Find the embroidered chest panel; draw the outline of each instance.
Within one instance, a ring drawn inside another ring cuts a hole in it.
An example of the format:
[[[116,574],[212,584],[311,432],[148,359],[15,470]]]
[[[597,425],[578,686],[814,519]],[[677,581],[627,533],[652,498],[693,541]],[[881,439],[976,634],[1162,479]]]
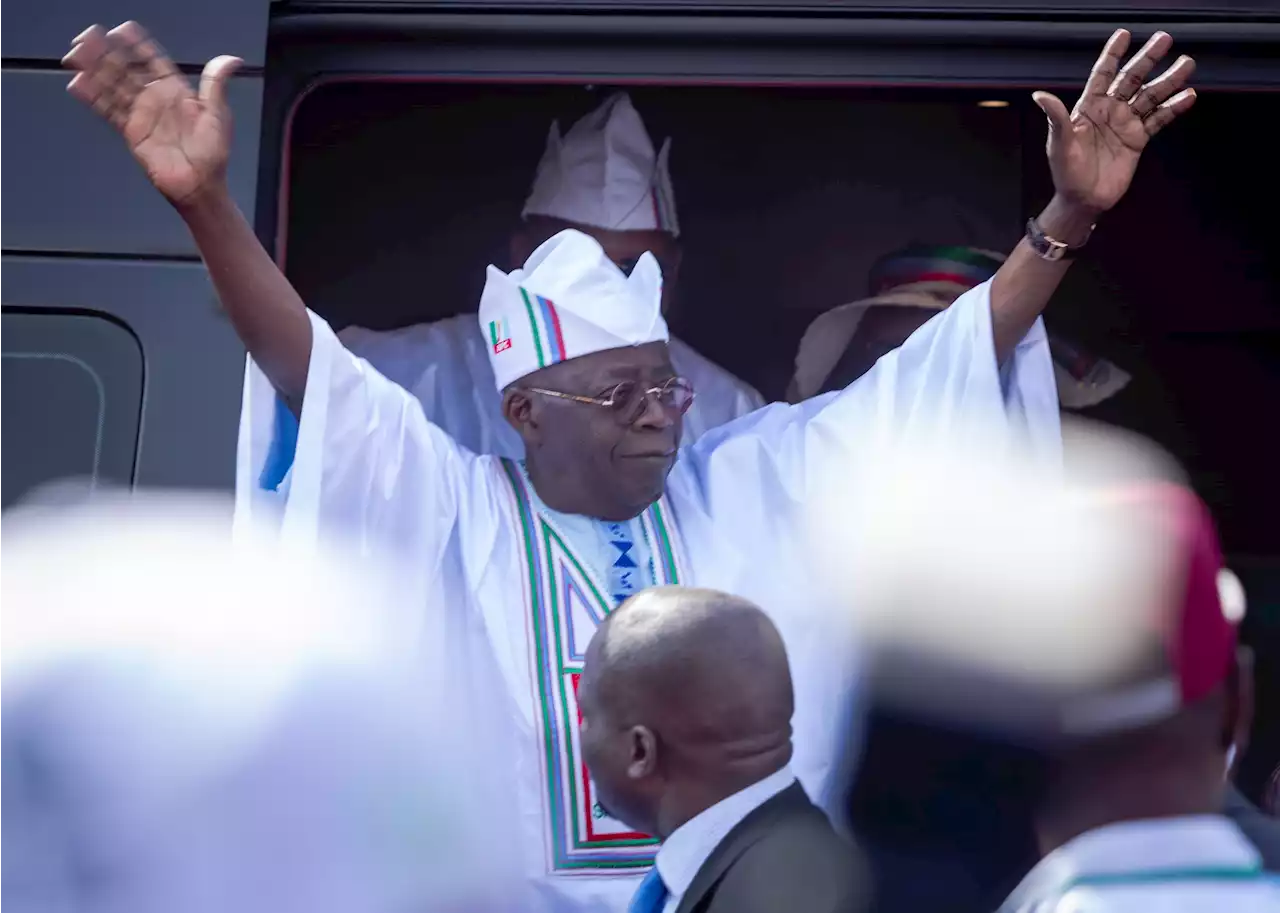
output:
[[[682,578],[665,499],[642,513],[638,525],[652,557],[647,568],[636,567],[631,550],[618,542],[616,559],[606,578],[578,558],[550,517],[540,512],[531,498],[523,471],[510,461],[502,461],[512,491],[520,528],[526,611],[542,773],[544,830],[551,872],[594,874],[627,873],[652,865],[658,842],[606,815],[597,804],[581,752],[577,687],[588,643],[600,623],[632,589],[642,588],[650,580],[659,585],[678,584]]]

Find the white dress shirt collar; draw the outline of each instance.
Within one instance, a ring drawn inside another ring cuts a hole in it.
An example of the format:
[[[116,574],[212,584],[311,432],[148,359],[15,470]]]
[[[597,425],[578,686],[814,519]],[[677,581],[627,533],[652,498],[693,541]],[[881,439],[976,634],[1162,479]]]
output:
[[[667,909],[674,909],[700,869],[715,849],[732,830],[754,810],[789,787],[796,779],[788,765],[778,771],[742,790],[727,797],[678,827],[663,843],[656,856],[655,864],[670,896]]]

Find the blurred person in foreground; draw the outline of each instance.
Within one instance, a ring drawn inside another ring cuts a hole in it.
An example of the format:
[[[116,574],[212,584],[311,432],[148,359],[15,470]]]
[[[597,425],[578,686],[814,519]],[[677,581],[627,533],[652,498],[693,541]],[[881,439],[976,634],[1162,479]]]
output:
[[[840,530],[841,497],[837,492],[815,521],[812,540],[824,554],[819,570],[838,592],[859,588],[856,640],[870,652],[871,690],[878,705],[914,724],[916,754],[881,760],[915,772],[915,789],[900,792],[896,805],[918,815],[912,837],[873,830],[874,818],[853,814],[876,878],[877,901],[885,909],[992,910],[1002,902],[990,894],[1006,881],[1007,911],[1268,909],[1279,900],[1262,879],[1259,853],[1223,810],[1229,758],[1248,730],[1249,684],[1247,659],[1236,660],[1235,631],[1244,609],[1239,581],[1225,568],[1207,511],[1166,455],[1132,435],[1066,422],[1064,473],[1050,474],[1018,455],[980,448],[884,453],[877,463],[881,488],[862,503],[864,514]]]
[[[715,591],[670,587],[650,589],[624,602],[602,625],[589,646],[579,689],[584,753],[603,807],[619,819],[662,840],[654,866],[631,902],[630,913],[684,913],[698,911],[851,913],[865,908],[866,889],[856,853],[810,800],[790,768],[793,694],[786,652],[777,629],[760,609],[744,600]]]
[[[651,250],[624,272],[596,239],[570,228],[543,242],[518,271],[489,268],[478,311],[504,413],[525,442],[524,462],[474,455],[426,418],[416,398],[346,350],[326,323],[309,310],[262,246],[226,190],[225,175],[232,137],[225,85],[239,61],[219,56],[206,67],[198,92],[135,22],[107,32],[95,26],[76,37],[64,64],[77,71],[68,90],[115,126],[157,190],[176,207],[194,236],[226,312],[248,349],[237,476],[240,513],[283,511],[282,528],[292,536],[338,525],[366,547],[388,546],[404,559],[396,581],[403,604],[460,634],[460,655],[486,659],[461,675],[456,690],[496,689],[512,743],[509,780],[520,790],[519,803],[490,806],[487,825],[520,836],[530,877],[567,907],[622,908],[656,853],[657,841],[612,819],[589,800],[579,740],[575,683],[592,633],[622,600],[652,585],[708,586],[750,599],[771,615],[795,664],[795,774],[818,803],[828,797],[836,749],[832,715],[853,672],[843,645],[832,640],[826,604],[810,597],[807,557],[796,532],[806,502],[827,494],[813,482],[827,470],[846,473],[874,441],[910,434],[922,425],[984,420],[983,433],[1002,441],[1027,435],[1050,461],[1059,458],[1058,409],[1041,314],[1067,270],[1066,251],[1085,245],[1095,222],[1125,196],[1147,143],[1194,104],[1189,56],[1149,80],[1173,39],[1160,31],[1127,61],[1131,35],[1118,29],[1100,54],[1073,112],[1049,92],[1033,96],[1048,118],[1047,160],[1057,192],[991,281],[969,291],[848,389],[795,406],[776,403],[717,428],[682,450],[678,441],[694,392],[672,363],[662,310],[663,272]],[[298,421],[296,442],[279,428],[281,414]]]
[[[509,241],[510,267],[519,268],[542,243],[564,229],[575,229],[595,238],[612,261],[629,274],[645,251],[657,258],[663,276],[662,313],[670,319],[683,254],[669,165],[670,139],[657,151],[628,94],[618,92],[561,134],[558,121],[552,124],[530,193]],[[523,457],[525,449],[519,433],[503,414],[503,396],[496,386],[488,352],[503,341],[488,327],[478,327],[476,313],[465,313],[443,320],[387,331],[375,331],[353,325],[337,335],[353,353],[368,360],[383,375],[407,388],[421,403],[426,417],[470,451],[512,458]],[[762,398],[753,388],[672,335],[667,342],[674,371],[687,379],[697,395],[684,418],[680,445],[690,445],[706,432],[765,405]]]
[[[467,771],[442,746],[474,736],[449,695],[446,655],[425,667],[403,645],[414,638],[413,621],[381,610],[370,583],[353,574],[337,553],[303,561],[261,533],[231,545],[229,506],[204,497],[109,497],[95,505],[16,509],[5,514],[3,562],[3,905],[7,913],[256,913],[403,913],[530,909],[512,873],[511,846],[477,826],[476,809],[466,805],[481,783],[493,801],[507,801],[497,771]]]
[[[1264,878],[1261,857],[1244,832],[1222,812],[1232,755],[1247,736],[1252,708],[1252,683],[1249,653],[1237,647],[1236,628],[1244,613],[1244,593],[1235,577],[1225,570],[1208,508],[1188,490],[1171,486],[1149,486],[1117,492],[1115,508],[1145,512],[1167,529],[1179,571],[1154,637],[1157,647],[1121,688],[1066,706],[1064,742],[1053,751],[1046,793],[1035,806],[1034,821],[1042,858],[1000,909],[1012,913],[1047,910],[1150,911],[1280,911],[1280,882]]]

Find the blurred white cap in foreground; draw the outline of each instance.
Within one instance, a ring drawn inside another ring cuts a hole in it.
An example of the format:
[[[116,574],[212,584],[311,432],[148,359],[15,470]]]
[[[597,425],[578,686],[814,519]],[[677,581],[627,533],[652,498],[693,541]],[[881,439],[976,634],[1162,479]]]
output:
[[[285,552],[274,535],[253,533],[232,545],[229,502],[205,496],[139,495],[102,498],[89,505],[11,511],[5,514],[3,561],[3,901],[8,912],[65,910],[176,913],[242,911],[375,913],[407,910],[508,909],[513,896],[508,847],[484,824],[491,783],[463,744],[472,730],[453,707],[447,654],[427,652],[431,634],[420,626],[426,607],[400,607],[383,598],[395,572],[365,557],[356,568],[333,546],[309,557]]]
[[[1011,733],[1060,728],[1067,697],[1104,690],[1132,675],[1151,651],[1161,609],[1179,583],[1168,531],[1146,514],[1108,505],[1118,489],[1139,481],[1181,481],[1180,471],[1167,456],[1140,438],[1095,424],[1064,421],[1065,466],[1048,466],[1025,452],[1007,449],[1007,436],[939,431],[867,453],[846,478],[824,480],[822,501],[813,504],[808,530],[816,569],[828,595],[845,611],[850,642],[869,655],[874,692],[883,700],[965,725],[993,726]]]

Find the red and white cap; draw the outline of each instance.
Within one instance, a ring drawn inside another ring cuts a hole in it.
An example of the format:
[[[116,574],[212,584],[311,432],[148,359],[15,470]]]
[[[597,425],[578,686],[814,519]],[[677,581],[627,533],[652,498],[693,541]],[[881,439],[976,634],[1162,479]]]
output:
[[[1063,732],[1084,735],[1140,727],[1175,715],[1182,708],[1201,701],[1224,683],[1233,667],[1237,643],[1237,628],[1246,611],[1245,593],[1237,577],[1225,567],[1217,532],[1207,506],[1189,488],[1167,483],[1151,483],[1119,490],[1106,501],[1151,527],[1151,531],[1170,552],[1165,568],[1176,578],[1165,583],[1163,604],[1149,617],[1151,641],[1145,662],[1139,664],[1119,687],[1080,696],[1063,707]]]
[[[887,445],[881,454],[870,441],[857,462],[821,482],[822,498],[812,503],[808,544],[817,580],[843,612],[852,642],[867,661],[869,686],[878,702],[966,729],[994,730],[1018,741],[1070,740],[1149,725],[1203,699],[1229,676],[1245,602],[1241,585],[1225,567],[1210,513],[1169,457],[1139,438],[1089,423],[1064,423],[1064,464],[1052,468],[1025,454],[1003,451],[997,428],[940,428],[936,441],[927,434]]]

